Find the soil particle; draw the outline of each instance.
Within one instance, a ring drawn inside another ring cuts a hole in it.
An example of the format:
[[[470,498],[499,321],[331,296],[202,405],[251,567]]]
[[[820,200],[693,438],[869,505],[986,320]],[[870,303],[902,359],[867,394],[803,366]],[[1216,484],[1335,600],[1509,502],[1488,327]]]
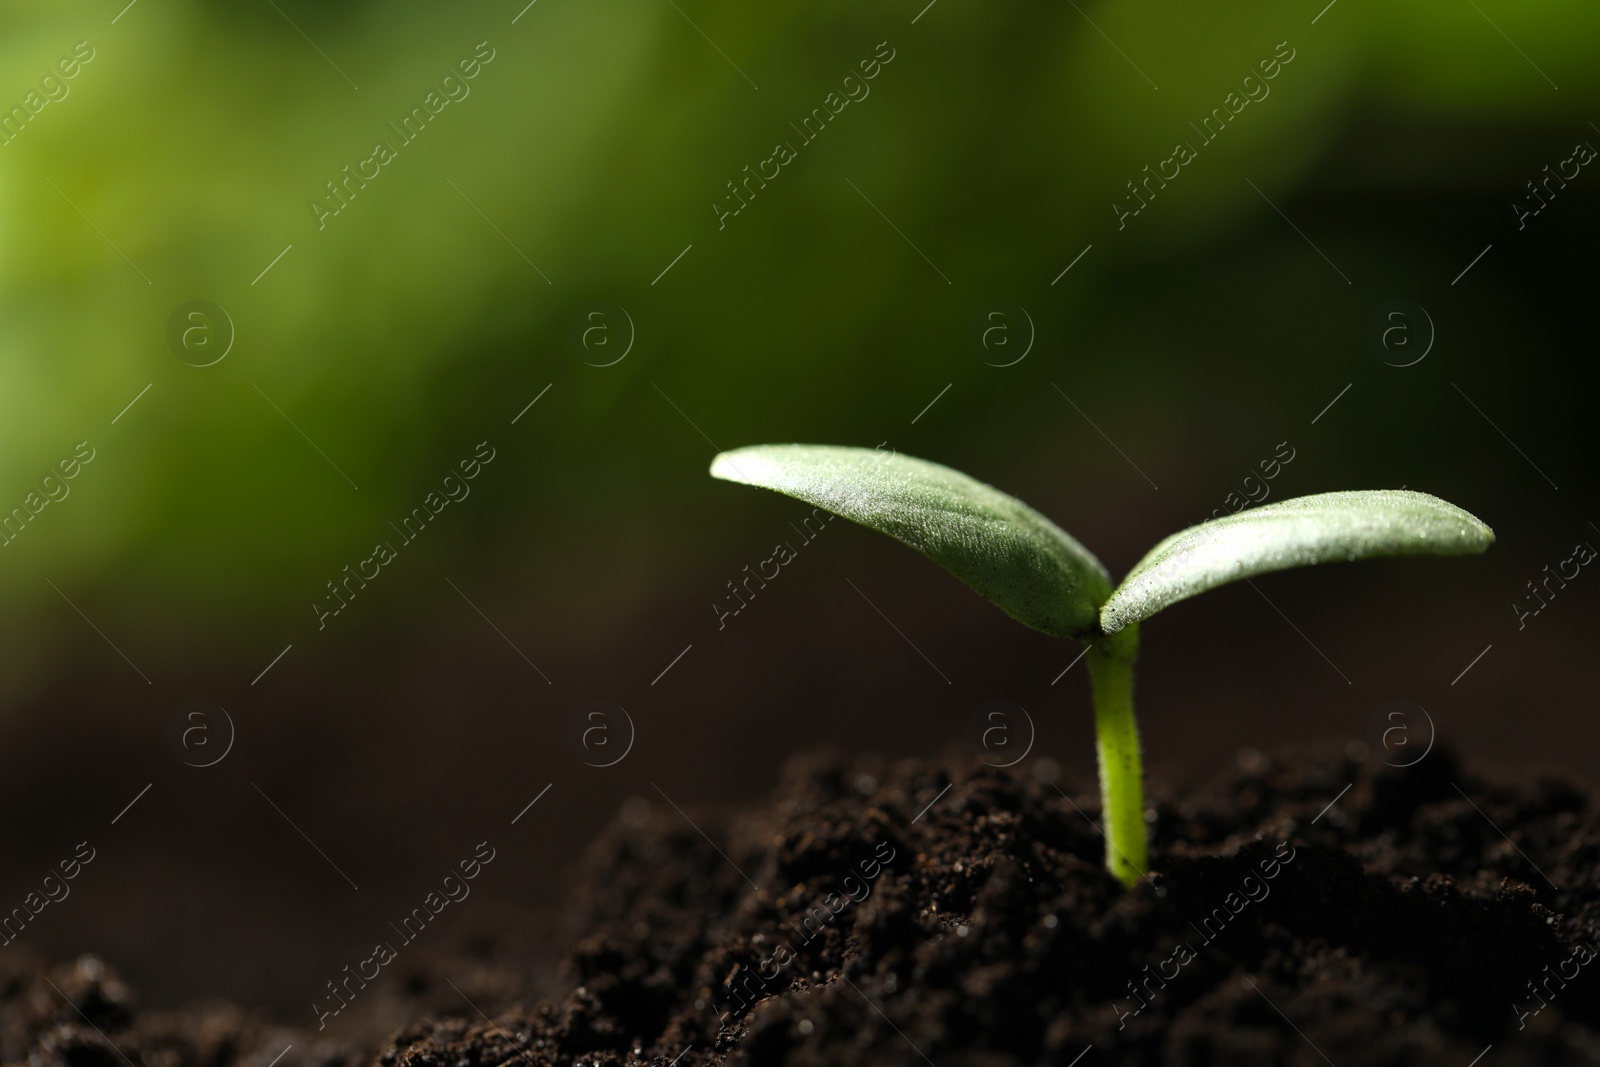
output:
[[[1439,750],[1401,770],[1328,753],[1242,754],[1236,770],[1186,794],[1152,789],[1153,870],[1130,891],[1104,873],[1093,782],[1058,783],[955,759],[884,764],[818,753],[794,761],[769,806],[737,813],[648,809],[633,800],[577,872],[563,962],[553,976],[529,977],[527,938],[503,915],[502,939],[519,950],[479,960],[472,985],[485,999],[450,1007],[442,976],[420,974],[373,1010],[377,1020],[417,1019],[381,1043],[370,1026],[342,1043],[286,1030],[225,1004],[141,1015],[127,989],[100,961],[0,971],[0,1057],[38,1067],[264,1067],[288,1043],[297,1048],[279,1067],[436,1067],[904,1065],[979,1067],[1044,1064],[1472,1064],[1572,1063],[1600,1063],[1600,1000],[1591,962],[1600,943],[1600,822],[1592,795],[1556,777],[1502,778],[1465,773],[1448,751]]]

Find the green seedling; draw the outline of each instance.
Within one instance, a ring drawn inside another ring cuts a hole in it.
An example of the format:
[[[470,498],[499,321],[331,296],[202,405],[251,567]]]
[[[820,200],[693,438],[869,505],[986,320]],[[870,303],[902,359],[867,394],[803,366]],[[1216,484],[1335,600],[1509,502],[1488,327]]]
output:
[[[1172,604],[1228,582],[1299,566],[1388,556],[1477,554],[1494,541],[1492,529],[1466,511],[1425,493],[1400,490],[1334,492],[1294,498],[1201,523],[1160,541],[1116,587],[1102,563],[1080,543],[1027,504],[957,471],[929,461],[861,448],[805,445],[763,445],[718,454],[710,469],[715,478],[773,489],[892,536],[936,562],[1020,622],[1051,635],[1083,641],[1095,715],[1107,868],[1130,887],[1146,873],[1147,851],[1140,744],[1133,708],[1133,672],[1140,622]]]

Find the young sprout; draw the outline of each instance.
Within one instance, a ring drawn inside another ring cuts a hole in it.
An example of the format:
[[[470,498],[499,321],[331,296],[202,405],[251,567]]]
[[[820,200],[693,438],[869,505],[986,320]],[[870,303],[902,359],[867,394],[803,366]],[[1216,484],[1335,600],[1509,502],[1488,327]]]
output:
[[[1095,718],[1108,870],[1130,887],[1146,873],[1147,857],[1141,755],[1131,693],[1139,623],[1172,604],[1231,581],[1299,566],[1380,556],[1481,554],[1495,538],[1490,528],[1471,514],[1429,494],[1400,490],[1334,492],[1289,499],[1198,524],[1163,540],[1115,588],[1103,564],[1075,539],[1021,501],[946,466],[906,456],[852,447],[766,444],[721,453],[712,462],[711,474],[720,479],[773,489],[887,534],[938,563],[1020,622],[1052,635],[1084,642]]]

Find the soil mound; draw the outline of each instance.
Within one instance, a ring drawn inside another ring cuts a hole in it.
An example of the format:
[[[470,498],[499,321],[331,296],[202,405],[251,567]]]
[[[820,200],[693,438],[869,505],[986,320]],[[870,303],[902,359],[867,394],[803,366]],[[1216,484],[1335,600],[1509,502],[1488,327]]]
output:
[[[1400,770],[1323,753],[1266,756],[1246,750],[1238,768],[1206,787],[1178,795],[1154,790],[1150,876],[1128,892],[1103,871],[1094,789],[955,760],[886,764],[822,754],[795,760],[769,806],[745,812],[699,812],[632,800],[577,874],[561,966],[533,977],[526,930],[501,929],[517,952],[481,952],[470,987],[499,990],[480,1003],[434,974],[407,979],[411,1024],[367,1050],[276,1027],[226,1004],[142,1016],[110,969],[91,959],[50,970],[15,965],[1,977],[0,1056],[35,1067],[262,1067],[292,1041],[280,1067],[446,1067],[874,1065],[1196,1064],[1591,1063],[1600,1061],[1600,999],[1591,961],[1600,953],[1600,826],[1594,796],[1556,777],[1494,778],[1465,773],[1447,750]],[[538,1003],[530,991],[552,988],[565,995]],[[391,995],[385,1019],[408,1009]]]

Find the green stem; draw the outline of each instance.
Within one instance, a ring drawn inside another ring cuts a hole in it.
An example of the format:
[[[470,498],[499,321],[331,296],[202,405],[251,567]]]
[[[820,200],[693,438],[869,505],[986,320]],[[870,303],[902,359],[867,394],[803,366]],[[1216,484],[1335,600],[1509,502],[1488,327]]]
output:
[[[1130,625],[1111,637],[1098,640],[1089,646],[1087,658],[1095,716],[1107,868],[1121,881],[1130,887],[1145,875],[1148,866],[1141,751],[1133,704],[1133,669],[1138,643],[1137,625]]]

